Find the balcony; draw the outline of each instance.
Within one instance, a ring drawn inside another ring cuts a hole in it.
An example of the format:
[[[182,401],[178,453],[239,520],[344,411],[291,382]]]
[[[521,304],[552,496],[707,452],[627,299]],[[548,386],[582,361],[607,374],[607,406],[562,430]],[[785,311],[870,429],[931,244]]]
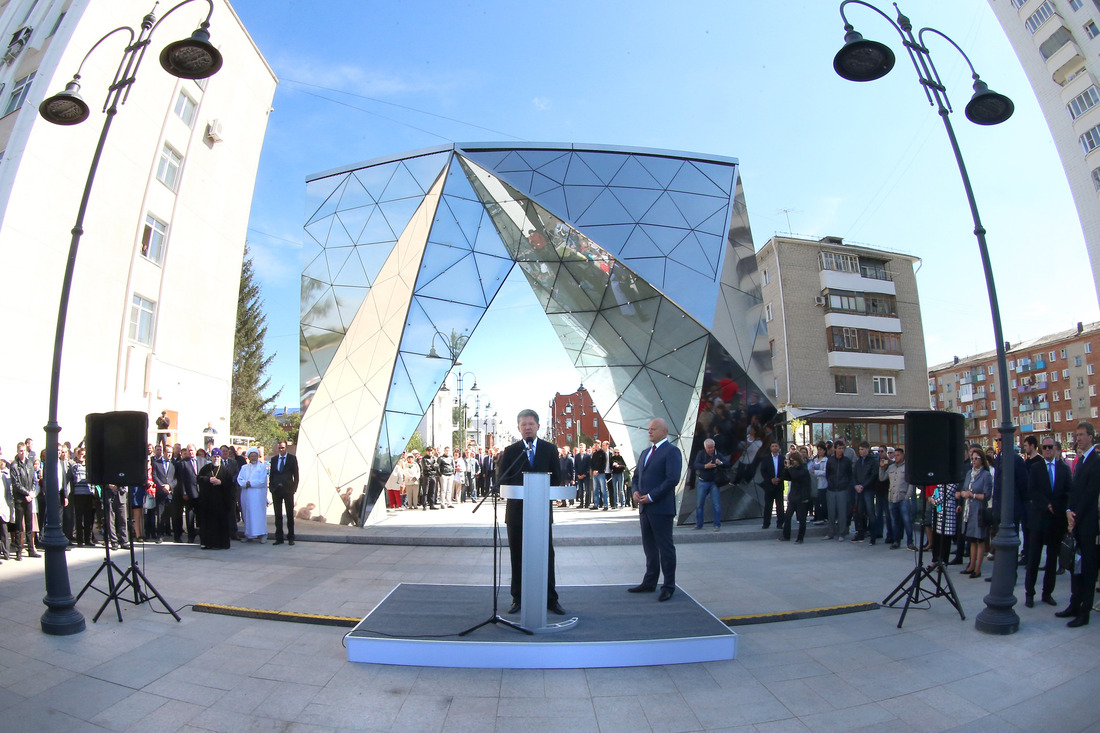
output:
[[[1050,403],[1045,401],[1040,401],[1042,402],[1037,403],[1037,409],[1044,410],[1050,410]]]
[[[1047,389],[1049,385],[1047,381],[1036,382],[1033,386],[1033,390],[1043,390]]]
[[[830,269],[821,269],[819,273],[819,282],[820,290],[831,289],[847,290],[861,292],[881,293],[896,295],[896,286],[892,280],[884,280],[863,276],[859,273],[842,271]]]
[[[1033,385],[1025,383],[1026,384],[1018,384],[1017,389],[1018,393],[1022,394],[1027,393],[1033,391]]]
[[[1041,370],[1046,368],[1046,362],[1043,360],[1039,360],[1034,363],[1033,368],[1035,370]]]
[[[1021,364],[1017,365],[1016,369],[1017,373],[1027,373],[1034,370],[1030,362],[1026,362]]]
[[[838,367],[876,369],[891,371],[902,371],[905,367],[905,361],[903,356],[899,355],[868,353],[852,351],[829,351],[827,363],[829,367]]]
[[[982,382],[986,380],[986,374],[982,372],[975,374],[974,379],[975,382]]]
[[[1032,404],[1020,404],[1017,410],[1021,413],[1030,412],[1034,410],[1035,406]]]

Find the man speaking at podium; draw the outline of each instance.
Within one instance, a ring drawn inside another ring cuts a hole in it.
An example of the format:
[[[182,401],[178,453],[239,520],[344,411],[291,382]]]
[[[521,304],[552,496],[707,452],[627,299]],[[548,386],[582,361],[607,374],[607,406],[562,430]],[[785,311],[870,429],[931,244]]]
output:
[[[539,418],[535,410],[525,409],[518,413],[518,429],[522,439],[505,448],[496,461],[498,476],[497,486],[508,485],[523,485],[523,473],[549,473],[551,486],[562,486],[561,468],[557,449],[554,444],[537,438]],[[507,499],[505,519],[512,571],[510,591],[513,603],[508,610],[509,614],[519,613],[521,606],[522,548],[523,538],[523,500]],[[559,603],[555,585],[554,565],[555,561],[552,534],[553,511],[551,502],[550,516],[548,567],[547,609],[555,614],[564,615],[564,611]]]

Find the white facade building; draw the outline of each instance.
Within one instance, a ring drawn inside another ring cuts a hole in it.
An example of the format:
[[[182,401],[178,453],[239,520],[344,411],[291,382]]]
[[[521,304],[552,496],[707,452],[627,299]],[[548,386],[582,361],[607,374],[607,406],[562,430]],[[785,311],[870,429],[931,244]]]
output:
[[[1015,51],[1030,82],[1045,117],[1064,169],[1079,216],[1095,282],[1100,293],[1100,80],[1100,3],[1096,0],[988,0]]]
[[[176,10],[156,29],[130,94],[113,121],[91,193],[74,274],[65,335],[59,401],[60,440],[81,441],[86,413],[119,410],[147,411],[152,419],[167,409],[182,437],[199,436],[209,421],[222,434],[229,433],[230,384],[239,275],[256,170],[277,79],[229,4],[215,0],[209,33],[225,59],[221,72],[202,82],[178,79],[162,70],[157,59],[164,45],[190,36],[209,11],[207,2],[194,2]],[[140,24],[151,5],[147,0],[13,0],[0,4],[0,258],[4,281],[0,326],[8,344],[0,375],[4,407],[0,443],[13,456],[16,442],[28,436],[40,439],[48,414],[49,385],[59,295],[78,206],[105,116],[101,109],[129,36],[116,32],[90,53],[81,71],[81,94],[93,112],[86,122],[67,128],[48,123],[36,113],[39,102],[63,89],[96,41],[115,27]]]

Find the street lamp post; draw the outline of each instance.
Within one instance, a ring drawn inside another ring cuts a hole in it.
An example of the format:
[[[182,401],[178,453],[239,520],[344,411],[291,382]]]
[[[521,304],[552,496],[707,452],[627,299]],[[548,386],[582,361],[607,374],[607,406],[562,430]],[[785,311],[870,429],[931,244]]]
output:
[[[471,371],[463,372],[459,370],[456,374],[459,415],[459,445],[464,448],[466,444],[466,406],[463,397],[463,378],[467,375],[473,377],[473,385],[468,391],[475,393],[480,391],[477,384],[476,375]]]
[[[184,0],[169,10],[158,21],[152,11],[143,18],[138,32],[127,26],[116,28],[99,39],[86,54],[73,78],[62,91],[43,101],[39,107],[40,116],[51,123],[65,126],[78,124],[88,118],[90,110],[79,94],[80,71],[90,55],[101,43],[117,33],[130,35],[103,107],[105,118],[93,156],[75,221],[60,294],[51,373],[48,422],[45,427],[47,459],[45,463],[46,523],[43,533],[46,595],[43,600],[47,608],[40,619],[42,632],[53,635],[71,635],[85,630],[85,619],[77,609],[71,592],[64,550],[67,544],[60,522],[58,463],[56,459],[59,433],[58,406],[61,360],[68,303],[83,224],[94,180],[113,118],[127,98],[154,31],[173,11],[194,0]],[[209,22],[213,12],[213,0],[206,0],[210,8],[205,19],[191,37],[166,45],[159,57],[161,65],[168,73],[180,78],[199,79],[210,77],[222,67],[222,55],[209,41]]]
[[[844,12],[845,5],[856,4],[870,8],[887,20],[901,36],[930,105],[937,107],[942,120],[959,170],[971,213],[989,298],[996,347],[1000,397],[1002,459],[1001,510],[1000,529],[992,543],[999,561],[995,563],[990,593],[983,598],[986,608],[976,616],[975,627],[985,633],[1007,635],[1019,630],[1019,619],[1013,608],[1016,602],[1014,594],[1017,572],[1016,554],[1019,543],[1013,515],[1015,496],[1013,454],[1015,428],[1012,423],[1007,360],[998,302],[987,244],[970,181],[949,116],[952,110],[944,87],[923,39],[926,33],[942,37],[963,56],[972,74],[974,94],[965,109],[965,116],[976,124],[988,126],[1003,123],[1013,114],[1014,106],[1010,99],[991,90],[979,77],[965,52],[949,37],[934,28],[922,28],[914,35],[911,22],[894,3],[897,14],[896,22],[878,8],[862,0],[844,0],[839,8],[846,32],[844,45],[834,58],[834,69],[842,78],[859,82],[876,80],[888,73],[894,65],[894,54],[886,45],[864,39],[848,21]]]

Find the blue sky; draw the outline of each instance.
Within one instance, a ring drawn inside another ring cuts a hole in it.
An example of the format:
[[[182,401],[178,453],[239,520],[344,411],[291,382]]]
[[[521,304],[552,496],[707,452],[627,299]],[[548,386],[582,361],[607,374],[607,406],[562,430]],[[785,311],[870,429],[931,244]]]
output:
[[[283,386],[282,405],[297,404],[300,249],[305,214],[305,177],[368,159],[456,141],[562,141],[649,147],[738,157],[756,247],[778,232],[817,237],[829,235],[922,257],[918,278],[929,364],[994,347],[989,307],[966,200],[941,121],[926,101],[896,33],[879,15],[851,4],[848,17],[865,37],[888,43],[899,57],[894,71],[880,81],[857,85],[836,76],[831,59],[844,40],[837,2],[650,2],[441,2],[399,3],[285,0],[234,0],[233,6],[280,80],[267,130],[250,219],[249,241],[267,305],[273,384]],[[968,69],[953,47],[933,37],[931,51],[957,111],[952,117],[986,228],[1007,339],[1019,341],[1100,317],[1087,262],[1080,226],[1050,135],[1018,61],[987,3],[974,0],[912,0],[902,4],[916,27],[932,26],[952,37],[968,54],[985,82],[1015,101],[1016,115],[994,128],[974,127],[961,113],[971,93]],[[549,325],[522,288],[505,286],[506,305],[496,322],[484,321],[462,359],[504,415],[575,389],[579,378],[559,350]],[[507,320],[530,322],[524,349],[524,387],[515,377],[518,361],[499,359],[493,337]],[[1035,284],[1036,268],[1048,271],[1047,285]]]

